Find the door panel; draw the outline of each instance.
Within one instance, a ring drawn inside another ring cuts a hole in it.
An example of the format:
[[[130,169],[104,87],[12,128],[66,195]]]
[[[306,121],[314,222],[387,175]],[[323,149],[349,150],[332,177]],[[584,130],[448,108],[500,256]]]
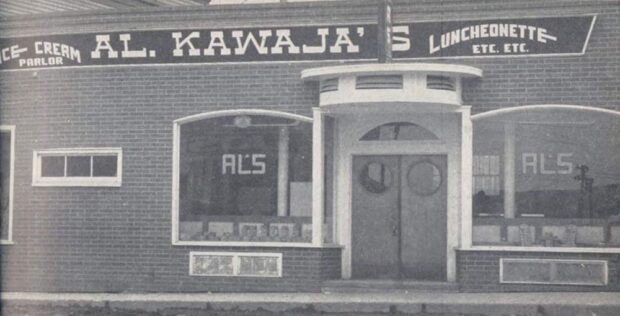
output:
[[[357,156],[353,158],[352,201],[352,274],[353,278],[398,278],[399,267],[399,249],[398,228],[399,212],[397,203],[399,191],[399,175],[398,166],[399,158],[395,156]]]
[[[402,266],[401,266],[403,277],[419,279],[441,280],[445,279],[447,243],[447,201],[446,156],[403,156],[401,164],[401,221],[402,241],[401,246]]]
[[[394,156],[355,156],[353,160],[352,199],[352,278],[406,278],[432,280],[445,280],[447,243],[447,202],[446,155],[430,155]]]

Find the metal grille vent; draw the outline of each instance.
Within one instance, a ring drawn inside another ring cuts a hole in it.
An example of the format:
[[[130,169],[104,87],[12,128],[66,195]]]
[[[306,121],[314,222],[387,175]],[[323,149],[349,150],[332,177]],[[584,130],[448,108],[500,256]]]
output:
[[[320,93],[333,91],[337,91],[338,89],[338,85],[339,81],[338,78],[331,78],[333,79],[328,79],[320,81],[320,85],[319,89]]]
[[[402,75],[374,75],[372,76],[358,76],[356,79],[356,89],[403,89],[403,79]]]
[[[256,253],[234,252],[190,252],[190,264],[189,273],[193,276],[228,276],[251,277],[282,277],[282,253]]]
[[[427,77],[427,88],[429,89],[444,90],[455,91],[456,87],[454,78],[449,77],[445,76],[429,75]]]

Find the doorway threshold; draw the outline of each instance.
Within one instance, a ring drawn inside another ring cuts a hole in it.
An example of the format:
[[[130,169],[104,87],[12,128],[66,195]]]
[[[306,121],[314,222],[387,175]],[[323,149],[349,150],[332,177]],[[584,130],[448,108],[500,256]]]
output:
[[[341,280],[327,280],[322,282],[322,293],[369,293],[392,292],[404,293],[415,292],[458,292],[458,284],[453,282],[406,279],[392,280],[394,279],[363,279]]]

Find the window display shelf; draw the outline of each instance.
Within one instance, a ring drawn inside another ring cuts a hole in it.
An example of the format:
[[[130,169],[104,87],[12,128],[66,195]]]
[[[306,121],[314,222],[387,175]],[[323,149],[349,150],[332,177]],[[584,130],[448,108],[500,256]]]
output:
[[[542,218],[520,218],[514,219],[492,218],[475,218],[473,228],[473,242],[477,245],[491,245],[537,247],[576,247],[580,248],[587,247],[597,248],[614,247],[620,247],[620,221],[614,218],[606,219],[564,219]]]
[[[190,221],[181,220],[180,225],[180,241],[223,241],[274,242],[310,243],[312,240],[312,225],[310,217],[292,217],[262,216],[209,216],[202,219],[198,219]]]

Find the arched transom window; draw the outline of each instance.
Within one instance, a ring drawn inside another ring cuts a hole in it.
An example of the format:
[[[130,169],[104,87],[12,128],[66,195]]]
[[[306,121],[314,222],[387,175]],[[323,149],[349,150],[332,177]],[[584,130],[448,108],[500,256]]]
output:
[[[427,129],[414,123],[406,122],[390,122],[376,127],[366,133],[361,137],[360,141],[388,141],[393,140],[398,141],[405,140],[434,140],[438,139],[436,135]]]

